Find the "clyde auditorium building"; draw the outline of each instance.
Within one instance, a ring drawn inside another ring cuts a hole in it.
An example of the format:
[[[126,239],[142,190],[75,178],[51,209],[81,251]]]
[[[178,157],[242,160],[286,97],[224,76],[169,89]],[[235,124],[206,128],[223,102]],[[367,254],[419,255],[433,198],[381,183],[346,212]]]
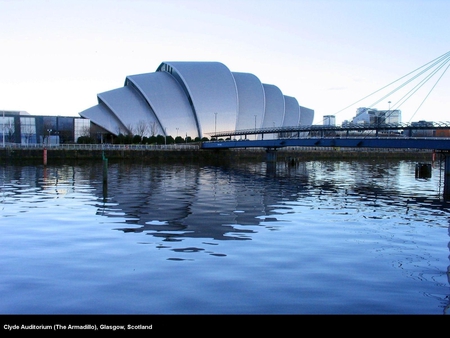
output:
[[[303,125],[311,125],[314,117],[314,110],[300,106],[296,98],[284,95],[277,86],[263,83],[254,75],[249,73],[231,72],[224,64],[217,62],[162,62],[155,72],[143,74],[127,76],[123,87],[97,94],[98,104],[79,113],[81,117],[88,119],[94,124],[115,135],[124,134],[139,134],[138,130],[145,136],[159,135],[198,138],[208,137],[215,132]]]

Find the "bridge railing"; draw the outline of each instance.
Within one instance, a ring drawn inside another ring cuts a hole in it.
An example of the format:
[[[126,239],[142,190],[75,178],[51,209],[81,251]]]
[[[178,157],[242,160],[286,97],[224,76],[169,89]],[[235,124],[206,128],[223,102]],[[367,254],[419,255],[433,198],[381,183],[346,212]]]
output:
[[[450,129],[450,122],[440,122],[418,121],[420,122],[398,123],[388,123],[366,124],[362,124],[350,123],[342,125],[301,125],[297,126],[275,127],[255,128],[230,131],[221,131],[206,133],[212,137],[226,137],[261,134],[274,134],[306,132],[336,132],[361,131],[404,130],[425,130],[446,129]]]
[[[406,140],[404,139],[413,140],[450,140],[450,137],[437,137],[435,136],[431,137],[417,136],[413,137],[405,136],[375,136],[363,134],[361,135],[353,135],[345,136],[341,135],[331,136],[314,136],[308,135],[304,137],[299,137],[295,136],[289,137],[283,137],[277,138],[277,140],[292,139],[337,139],[335,138],[344,139],[349,139],[347,140],[357,139],[359,140],[363,138],[372,139],[380,139],[380,140],[389,138],[391,140]],[[230,142],[251,141],[255,141],[251,139],[226,139],[224,140],[214,140],[204,141],[204,143],[223,142]]]

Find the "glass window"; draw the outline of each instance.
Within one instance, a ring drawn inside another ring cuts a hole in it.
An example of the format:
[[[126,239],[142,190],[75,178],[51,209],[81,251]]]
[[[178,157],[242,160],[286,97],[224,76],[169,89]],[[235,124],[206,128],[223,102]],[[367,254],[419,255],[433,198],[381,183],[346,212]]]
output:
[[[74,132],[75,142],[77,142],[78,138],[83,136],[88,137],[90,136],[90,120],[88,119],[78,119],[78,118],[74,120]]]
[[[22,117],[20,118],[21,138],[21,143],[24,144],[35,144],[36,142],[36,127],[35,118],[33,117]]]
[[[14,124],[14,117],[4,117],[0,116],[0,135],[2,142],[3,140],[3,134],[4,136],[4,141],[7,142],[14,142],[15,125]]]

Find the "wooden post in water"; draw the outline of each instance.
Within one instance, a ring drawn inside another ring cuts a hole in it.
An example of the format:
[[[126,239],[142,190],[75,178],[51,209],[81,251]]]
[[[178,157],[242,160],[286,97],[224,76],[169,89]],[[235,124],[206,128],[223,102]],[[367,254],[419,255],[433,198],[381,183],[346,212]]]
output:
[[[103,151],[102,153],[103,161],[103,183],[106,184],[108,179],[108,160],[105,156]]]
[[[108,160],[105,156],[103,150],[102,154],[103,164],[103,201],[106,202],[107,196],[107,192],[108,188],[107,184],[108,178]]]

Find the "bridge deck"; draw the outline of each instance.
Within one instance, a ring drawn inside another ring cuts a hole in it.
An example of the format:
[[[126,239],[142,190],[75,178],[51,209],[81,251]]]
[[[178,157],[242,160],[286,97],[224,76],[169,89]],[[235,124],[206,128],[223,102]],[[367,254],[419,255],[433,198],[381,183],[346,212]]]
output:
[[[248,140],[210,141],[202,143],[202,149],[219,149],[242,148],[253,148],[257,147],[268,148],[297,147],[295,146],[308,147],[326,147],[379,148],[400,148],[427,149],[445,151],[450,151],[450,138],[422,137],[409,138],[407,137],[353,137],[349,138],[333,137],[310,137],[306,138],[283,138],[267,140]]]

